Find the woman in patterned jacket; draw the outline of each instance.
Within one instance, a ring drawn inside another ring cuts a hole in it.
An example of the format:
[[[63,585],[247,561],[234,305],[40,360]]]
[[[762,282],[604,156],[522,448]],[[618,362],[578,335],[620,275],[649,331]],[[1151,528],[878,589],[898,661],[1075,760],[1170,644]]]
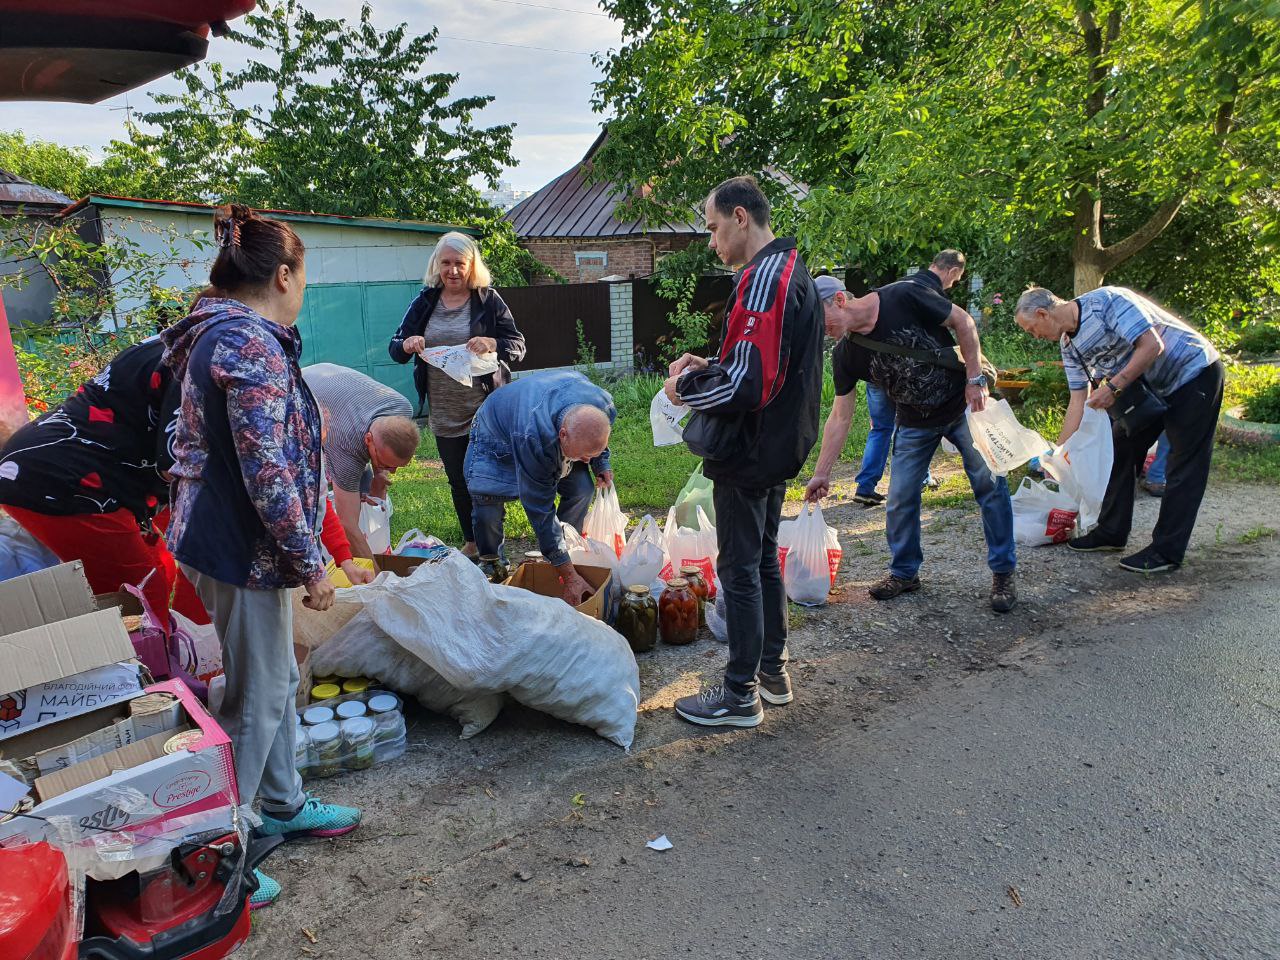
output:
[[[182,385],[181,410],[175,431],[171,521],[167,534],[169,547],[209,610],[222,645],[227,689],[218,719],[232,740],[241,802],[261,801],[261,833],[294,836],[336,836],[356,828],[361,812],[306,797],[294,766],[296,718],[293,707],[299,676],[292,649],[291,588],[305,587],[305,605],[321,611],[333,604],[334,589],[326,578],[317,541],[318,521],[325,507],[321,482],[321,417],[299,367],[301,339],[295,326],[305,289],[304,246],[289,226],[233,204],[215,215],[215,235],[220,246],[209,279],[223,297],[204,300],[196,311],[164,333],[166,361]],[[261,874],[251,906],[266,906],[279,894],[279,885]]]

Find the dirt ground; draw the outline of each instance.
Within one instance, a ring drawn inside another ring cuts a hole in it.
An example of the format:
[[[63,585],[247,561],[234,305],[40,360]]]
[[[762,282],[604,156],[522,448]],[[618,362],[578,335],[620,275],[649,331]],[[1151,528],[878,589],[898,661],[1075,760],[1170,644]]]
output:
[[[838,528],[845,553],[837,587],[825,608],[792,610],[791,662],[798,700],[751,731],[709,734],[675,718],[672,701],[720,675],[726,650],[706,633],[689,648],[662,647],[639,658],[643,701],[633,749],[627,753],[588,732],[510,703],[495,725],[471,741],[459,741],[455,722],[423,711],[411,712],[408,753],[393,764],[311,785],[325,799],[363,807],[364,825],[346,838],[291,843],[274,854],[265,867],[285,890],[276,905],[255,915],[255,932],[242,954],[251,957],[332,957],[485,956],[477,941],[493,942],[495,906],[536,888],[545,898],[581,897],[583,911],[602,910],[641,896],[617,876],[608,890],[580,881],[606,857],[613,866],[644,857],[644,842],[662,831],[662,813],[673,805],[714,818],[721,800],[715,794],[682,790],[682,773],[695,763],[707,777],[735,775],[730,761],[718,771],[716,754],[753,737],[784,737],[811,763],[833,725],[869,730],[898,702],[929,696],[930,687],[993,670],[1019,670],[1019,662],[1042,657],[1045,634],[1086,636],[1143,618],[1151,609],[1177,610],[1247,572],[1257,528],[1277,521],[1272,489],[1262,487],[1218,486],[1204,500],[1187,564],[1175,575],[1150,580],[1119,570],[1113,554],[1076,555],[1063,547],[1019,548],[1019,606],[1006,616],[991,613],[980,520],[974,503],[924,512],[924,589],[883,605],[867,597],[866,588],[887,566],[883,509],[838,502],[826,510],[827,521]],[[1158,502],[1142,494],[1136,508],[1134,547],[1154,523]],[[531,955],[555,957],[556,950],[532,932],[527,941],[507,930],[508,938]]]

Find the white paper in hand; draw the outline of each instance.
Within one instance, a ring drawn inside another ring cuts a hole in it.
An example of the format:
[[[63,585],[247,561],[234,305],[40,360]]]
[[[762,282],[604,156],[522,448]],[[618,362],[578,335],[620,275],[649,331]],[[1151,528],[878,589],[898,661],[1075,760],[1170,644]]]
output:
[[[690,414],[690,408],[686,405],[677,406],[670,401],[664,390],[660,389],[655,395],[651,403],[650,415],[654,446],[659,447],[680,444],[683,440],[683,420]]]
[[[440,369],[461,384],[469,387],[473,385],[473,377],[494,373],[498,370],[497,353],[493,352],[478,355],[472,352],[464,345],[425,348],[419,354],[428,363]]]

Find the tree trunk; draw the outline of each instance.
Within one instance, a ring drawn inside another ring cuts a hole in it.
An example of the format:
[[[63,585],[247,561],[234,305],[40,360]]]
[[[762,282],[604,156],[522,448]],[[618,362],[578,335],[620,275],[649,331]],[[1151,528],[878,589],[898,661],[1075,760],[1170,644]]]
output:
[[[1074,289],[1074,295],[1079,296],[1103,285],[1105,277],[1105,271],[1099,264],[1091,260],[1074,260],[1073,265]]]

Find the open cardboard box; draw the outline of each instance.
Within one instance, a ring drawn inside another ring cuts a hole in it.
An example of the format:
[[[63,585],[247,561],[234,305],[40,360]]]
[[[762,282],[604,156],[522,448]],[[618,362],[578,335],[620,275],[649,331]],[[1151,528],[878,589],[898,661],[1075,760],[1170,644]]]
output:
[[[168,720],[176,725],[116,750],[69,766],[35,781],[42,800],[30,813],[40,818],[59,817],[71,839],[82,839],[103,829],[127,831],[238,803],[230,740],[184,683],[174,680],[148,686],[144,694],[168,694],[177,700],[178,710]],[[21,834],[37,840],[45,837],[46,825],[39,820],[21,817],[0,821],[0,838]],[[200,731],[201,737],[187,747],[165,754],[163,745],[182,728]],[[20,750],[29,743],[21,738],[6,746]],[[64,722],[81,726],[83,717]]]
[[[560,598],[562,589],[556,568],[548,563],[522,563],[504,583],[510,586],[519,587],[544,596]],[[586,601],[576,607],[578,611],[601,621],[606,621],[606,602],[610,592],[608,588],[612,574],[609,569],[575,564],[578,573],[596,590]]]
[[[118,609],[99,610],[79,561],[43,570],[0,583],[0,688],[0,741],[138,695],[144,683],[144,670],[134,659],[134,650]]]

